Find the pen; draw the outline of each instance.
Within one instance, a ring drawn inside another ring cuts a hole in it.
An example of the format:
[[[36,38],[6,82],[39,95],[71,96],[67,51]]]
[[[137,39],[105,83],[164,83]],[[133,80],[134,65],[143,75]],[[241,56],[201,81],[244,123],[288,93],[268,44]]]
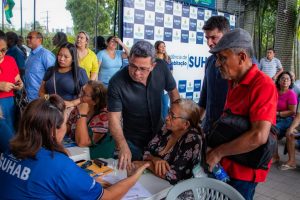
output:
[[[131,195],[125,196],[125,199],[129,200],[132,199],[138,199],[139,195],[135,194],[137,195]]]
[[[105,173],[110,171],[112,169],[108,169],[104,171],[94,175],[93,178],[96,178],[100,176],[105,174]]]

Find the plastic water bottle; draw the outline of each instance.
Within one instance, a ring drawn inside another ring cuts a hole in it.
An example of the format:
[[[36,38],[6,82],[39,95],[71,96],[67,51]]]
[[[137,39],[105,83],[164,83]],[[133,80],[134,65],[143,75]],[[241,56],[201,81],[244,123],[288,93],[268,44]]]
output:
[[[204,170],[200,165],[201,164],[197,164],[197,166],[196,164],[192,171],[194,177],[197,178],[203,177],[207,177],[207,175]]]
[[[216,179],[217,179],[224,182],[228,182],[230,179],[228,175],[225,171],[223,167],[219,164],[218,164],[213,168],[212,172]]]

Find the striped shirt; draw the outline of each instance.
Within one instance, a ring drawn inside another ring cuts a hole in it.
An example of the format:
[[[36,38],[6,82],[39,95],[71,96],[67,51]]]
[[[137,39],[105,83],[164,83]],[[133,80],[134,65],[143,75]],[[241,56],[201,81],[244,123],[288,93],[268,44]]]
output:
[[[273,77],[274,77],[278,70],[279,71],[282,67],[282,65],[279,59],[275,58],[275,57],[271,60],[269,60],[265,57],[260,60],[260,70],[262,71],[267,75],[272,78]]]

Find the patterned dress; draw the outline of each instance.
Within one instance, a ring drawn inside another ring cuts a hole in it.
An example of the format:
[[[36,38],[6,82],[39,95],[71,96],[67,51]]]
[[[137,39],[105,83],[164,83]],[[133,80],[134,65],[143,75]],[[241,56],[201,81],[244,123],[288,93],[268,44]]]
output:
[[[200,162],[200,156],[202,143],[201,136],[195,129],[191,129],[186,133],[184,134],[170,150],[170,151],[165,154],[161,156],[159,154],[165,147],[172,133],[171,131],[164,132],[162,131],[153,138],[148,145],[148,149],[145,153],[145,156],[151,154],[152,156],[159,157],[169,163],[171,169],[167,173],[165,179],[169,181],[172,184],[176,184],[178,181],[191,178],[192,176],[192,170],[195,165]]]

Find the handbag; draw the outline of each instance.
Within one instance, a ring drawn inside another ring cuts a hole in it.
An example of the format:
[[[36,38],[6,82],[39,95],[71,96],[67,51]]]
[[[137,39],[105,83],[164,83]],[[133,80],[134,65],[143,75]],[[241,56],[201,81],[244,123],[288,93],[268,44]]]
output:
[[[230,110],[226,110],[223,116],[218,119],[213,126],[212,130],[207,136],[207,142],[208,146],[213,148],[225,143],[229,142],[235,139],[240,136],[247,131],[251,129],[251,124],[248,118],[244,116],[233,114]],[[235,155],[228,156],[230,159],[240,164],[256,169],[268,169],[268,165],[276,149],[277,143],[276,135],[278,134],[278,129],[272,125],[268,138],[266,143],[251,151],[246,153]]]
[[[21,90],[17,91],[14,92],[14,95],[15,103],[17,107],[17,112],[20,114],[22,114],[24,111],[26,107],[29,103],[29,100],[28,100],[25,88],[23,87]]]

